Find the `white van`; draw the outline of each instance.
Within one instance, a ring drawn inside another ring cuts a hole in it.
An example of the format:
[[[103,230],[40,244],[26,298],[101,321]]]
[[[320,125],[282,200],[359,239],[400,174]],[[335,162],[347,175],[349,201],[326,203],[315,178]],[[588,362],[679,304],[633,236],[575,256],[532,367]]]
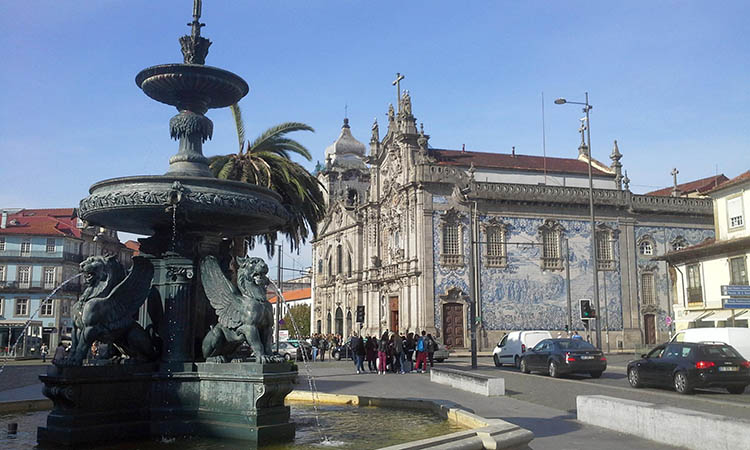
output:
[[[728,344],[735,348],[746,360],[750,360],[750,328],[740,327],[727,327],[723,328],[691,328],[677,332],[669,342],[720,342]]]
[[[532,331],[516,331],[506,334],[497,345],[493,352],[493,357],[496,368],[505,364],[514,365],[517,369],[520,365],[520,359],[523,353],[532,348],[539,342],[545,339],[553,338],[549,331],[534,330]]]

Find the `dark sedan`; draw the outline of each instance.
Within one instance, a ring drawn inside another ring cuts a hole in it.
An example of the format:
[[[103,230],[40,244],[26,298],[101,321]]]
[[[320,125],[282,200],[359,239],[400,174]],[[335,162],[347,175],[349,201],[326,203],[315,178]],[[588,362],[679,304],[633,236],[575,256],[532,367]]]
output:
[[[750,383],[750,362],[746,361],[732,346],[722,343],[692,343],[683,342],[664,344],[656,347],[647,354],[641,355],[642,359],[630,362],[627,367],[628,380],[632,387],[638,388],[648,385],[655,386],[672,387],[680,394],[690,394],[694,388],[715,387],[726,388],[731,394],[741,394]]]
[[[564,374],[571,373],[587,373],[594,378],[599,378],[606,369],[607,363],[606,358],[603,353],[588,342],[578,339],[546,339],[541,341],[534,347],[526,352],[520,360],[520,370],[524,373],[535,371],[545,372],[554,377],[559,377]]]

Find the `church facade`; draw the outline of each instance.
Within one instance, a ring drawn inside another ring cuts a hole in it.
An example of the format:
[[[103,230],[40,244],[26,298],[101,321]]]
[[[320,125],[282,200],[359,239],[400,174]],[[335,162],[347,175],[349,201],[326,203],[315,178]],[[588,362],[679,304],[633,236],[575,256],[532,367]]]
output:
[[[349,336],[353,330],[374,336],[386,329],[404,331],[426,330],[454,349],[468,347],[471,320],[477,323],[479,349],[491,349],[506,331],[527,329],[564,330],[566,325],[583,331],[578,299],[593,299],[593,271],[597,271],[601,311],[595,311],[602,325],[603,346],[626,349],[667,339],[676,293],[670,291],[670,268],[653,257],[714,237],[711,199],[658,195],[635,195],[629,189],[627,176],[622,174],[621,156],[615,142],[609,166],[591,159],[596,225],[592,231],[589,218],[588,149],[582,141],[577,158],[553,158],[432,148],[421,124],[418,129],[409,92],[403,92],[397,109],[389,107],[387,129],[381,139],[377,120],[372,126],[369,150],[354,138],[346,119],[340,137],[326,150],[326,165],[318,168],[318,177],[327,190],[328,212],[313,243],[312,330]],[[596,236],[598,263],[594,268],[590,254],[591,234]],[[358,305],[365,306],[365,320],[361,326],[353,320]],[[470,304],[476,296],[476,310],[470,315]]]

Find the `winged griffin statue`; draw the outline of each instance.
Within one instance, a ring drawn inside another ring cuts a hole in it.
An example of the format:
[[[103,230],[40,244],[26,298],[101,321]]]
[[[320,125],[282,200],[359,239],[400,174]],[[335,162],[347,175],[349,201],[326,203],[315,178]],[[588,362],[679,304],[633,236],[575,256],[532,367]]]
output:
[[[263,259],[255,257],[237,258],[237,285],[232,284],[222,271],[216,257],[206,256],[201,263],[201,279],[206,296],[218,315],[218,323],[212,327],[205,337],[202,344],[203,356],[207,359],[213,359],[220,362],[227,362],[230,356],[244,342],[249,343],[258,363],[280,362],[284,359],[273,355],[272,347],[274,319],[273,308],[266,298],[266,291],[270,281],[267,276],[268,268]]]
[[[74,326],[71,355],[61,363],[65,366],[77,366],[81,365],[94,341],[112,344],[123,354],[137,360],[152,360],[156,358],[156,353],[151,340],[147,333],[133,317],[149,295],[154,270],[153,266],[147,259],[137,256],[133,258],[133,266],[127,273],[115,256],[92,256],[82,262],[79,267],[84,276],[85,288],[80,298],[72,307]]]

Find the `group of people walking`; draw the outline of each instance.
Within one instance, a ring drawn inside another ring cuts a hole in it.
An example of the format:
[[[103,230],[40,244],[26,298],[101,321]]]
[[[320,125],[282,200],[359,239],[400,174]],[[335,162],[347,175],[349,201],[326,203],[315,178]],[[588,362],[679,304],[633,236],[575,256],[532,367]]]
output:
[[[396,333],[385,331],[380,338],[371,336],[361,337],[354,333],[349,343],[352,352],[357,374],[368,372],[364,368],[364,361],[368,363],[369,372],[383,375],[388,372],[405,374],[414,371],[418,373],[427,373],[427,363],[433,366],[433,354],[437,348],[437,344],[432,335],[423,331],[419,334],[411,333]]]

